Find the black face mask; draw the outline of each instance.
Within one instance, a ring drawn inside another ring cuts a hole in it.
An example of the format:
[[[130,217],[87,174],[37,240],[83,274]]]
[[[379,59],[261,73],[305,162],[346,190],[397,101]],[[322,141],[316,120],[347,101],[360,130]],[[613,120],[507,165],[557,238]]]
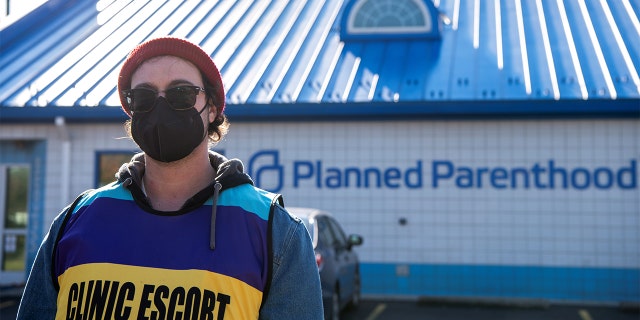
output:
[[[200,115],[206,108],[205,106],[199,113],[194,107],[187,110],[173,110],[166,99],[163,97],[158,97],[151,111],[142,113],[133,113],[131,131],[133,139],[146,154],[157,161],[166,162],[171,162],[182,159],[191,153],[206,137],[206,133],[203,122]]]

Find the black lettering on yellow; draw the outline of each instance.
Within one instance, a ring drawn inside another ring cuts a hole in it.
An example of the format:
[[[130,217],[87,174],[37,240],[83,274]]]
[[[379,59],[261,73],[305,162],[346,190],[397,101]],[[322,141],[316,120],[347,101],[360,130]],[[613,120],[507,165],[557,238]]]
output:
[[[164,300],[169,297],[169,289],[166,285],[162,285],[157,287],[154,297],[154,304],[158,312],[152,310],[150,320],[160,320],[165,319],[166,313],[166,308]]]
[[[176,312],[176,305],[184,305],[185,295],[185,290],[181,287],[177,287],[172,291],[170,299],[167,317],[168,320],[172,320],[173,319],[178,320],[182,320],[182,312]]]
[[[209,290],[205,289],[203,293],[202,306],[199,319],[204,320],[214,320],[215,297],[215,293]]]
[[[84,303],[83,314],[83,319],[92,319],[88,317],[91,295],[93,291],[94,284],[95,280],[91,280],[90,282],[89,280],[88,287],[86,293],[86,299]]]
[[[78,292],[79,288],[77,283],[73,283],[70,287],[69,292],[67,304],[67,308],[66,319],[70,320],[74,319],[75,315],[76,309],[74,306],[77,301],[78,297]]]
[[[108,296],[109,291],[110,281],[105,281],[102,287],[102,280],[95,280],[94,290],[91,296],[91,300],[89,312],[87,313],[88,319],[103,319],[102,315],[104,311]]]
[[[72,283],[69,288],[67,300],[66,315],[66,320],[105,319],[128,319],[136,315],[131,315],[135,303],[139,303],[137,319],[144,320],[224,320],[227,306],[231,304],[231,296],[196,287],[192,287],[187,290],[183,287],[170,288],[165,285],[156,286],[152,284],[144,284],[139,301],[134,301],[136,288],[132,282],[127,282],[120,286],[120,282],[107,280],[91,280],[86,282]]]
[[[117,281],[114,281],[111,286],[107,308],[104,317],[104,319],[111,319],[112,317],[113,312],[115,304],[117,294],[119,290],[119,284],[121,284]]]
[[[76,310],[77,312],[74,318],[75,319],[83,319],[82,308],[83,308],[84,298],[85,286],[85,282],[80,282],[79,292],[77,306]]]
[[[155,286],[147,284],[143,286],[143,289],[141,299],[139,307],[137,319],[148,320],[149,318],[145,316],[146,310],[151,307],[151,299],[150,301],[149,296],[153,291],[154,293]]]
[[[201,296],[201,290],[197,287],[193,287],[188,290],[185,306],[185,320],[192,320],[190,319],[198,320],[198,315],[200,310]]]
[[[218,313],[217,320],[223,320],[225,314],[226,306],[231,303],[231,297],[228,295],[220,293],[219,292],[217,296],[218,306]]]
[[[125,282],[122,286],[119,293],[118,298],[115,309],[114,319],[119,320],[125,320],[129,318],[131,311],[131,307],[127,306],[125,308],[125,300],[129,300],[129,301],[133,300],[135,292],[135,288],[134,284],[130,282]]]

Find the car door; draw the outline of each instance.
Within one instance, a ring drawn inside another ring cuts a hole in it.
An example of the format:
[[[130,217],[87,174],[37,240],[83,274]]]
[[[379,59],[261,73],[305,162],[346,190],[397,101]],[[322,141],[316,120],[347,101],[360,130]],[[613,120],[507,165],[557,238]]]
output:
[[[333,290],[336,281],[338,281],[339,275],[337,264],[338,258],[335,253],[334,246],[335,241],[328,222],[324,217],[316,217],[315,222],[317,226],[317,238],[318,242],[316,250],[322,256],[322,267],[320,271],[321,279],[323,288],[327,290]]]
[[[353,252],[349,247],[347,237],[340,226],[334,218],[327,217],[328,224],[334,239],[334,245],[339,268],[339,274],[341,293],[340,295],[343,300],[349,299],[353,294],[357,258]]]

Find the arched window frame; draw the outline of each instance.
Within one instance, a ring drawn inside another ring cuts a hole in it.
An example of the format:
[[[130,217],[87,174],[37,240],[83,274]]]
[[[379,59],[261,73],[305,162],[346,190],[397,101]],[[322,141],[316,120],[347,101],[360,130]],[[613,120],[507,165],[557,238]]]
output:
[[[341,22],[341,40],[391,40],[396,39],[400,40],[421,38],[426,39],[440,39],[441,23],[438,11],[431,0],[405,0],[413,2],[419,8],[426,25],[415,27],[404,27],[400,26],[396,27],[359,27],[354,25],[355,20],[358,13],[362,9],[364,4],[370,1],[393,2],[398,0],[352,0],[346,6],[342,15]]]

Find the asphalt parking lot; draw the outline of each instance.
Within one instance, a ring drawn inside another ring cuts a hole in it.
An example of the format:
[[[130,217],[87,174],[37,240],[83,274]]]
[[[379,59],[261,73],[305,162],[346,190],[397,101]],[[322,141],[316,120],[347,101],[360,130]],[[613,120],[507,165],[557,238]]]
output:
[[[640,320],[640,313],[637,307],[622,308],[618,307],[586,306],[550,306],[546,305],[522,306],[502,306],[483,304],[455,303],[446,303],[392,300],[364,299],[359,307],[345,310],[342,315],[345,320],[380,320],[387,319],[394,320],[398,319],[409,320],[417,319],[424,320],[436,319],[443,320],[569,320]],[[12,296],[0,296],[0,320],[6,320],[15,319],[20,297]]]
[[[543,320],[640,320],[640,313],[636,305],[625,307],[584,306],[539,304],[519,305],[502,305],[487,303],[474,303],[458,302],[452,303],[412,301],[399,301],[371,300],[365,299],[358,308],[344,310],[343,319],[352,320],[360,319],[365,320],[399,319],[408,320],[437,320]]]

